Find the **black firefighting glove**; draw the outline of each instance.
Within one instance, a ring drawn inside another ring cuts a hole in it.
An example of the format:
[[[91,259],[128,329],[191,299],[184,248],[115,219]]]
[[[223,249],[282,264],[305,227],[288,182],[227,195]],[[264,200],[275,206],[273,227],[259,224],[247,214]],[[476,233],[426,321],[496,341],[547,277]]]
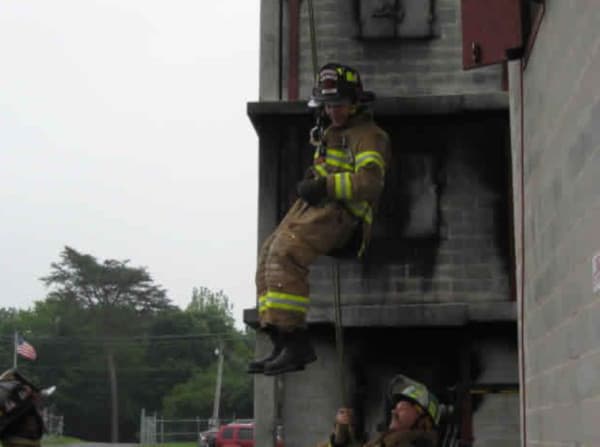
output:
[[[327,182],[325,176],[317,179],[308,179],[300,181],[297,185],[297,192],[300,197],[306,201],[309,205],[314,206],[321,202],[325,198],[327,197]]]
[[[309,166],[306,170],[303,177],[301,178],[304,180],[314,179],[318,177],[313,167],[311,166]]]

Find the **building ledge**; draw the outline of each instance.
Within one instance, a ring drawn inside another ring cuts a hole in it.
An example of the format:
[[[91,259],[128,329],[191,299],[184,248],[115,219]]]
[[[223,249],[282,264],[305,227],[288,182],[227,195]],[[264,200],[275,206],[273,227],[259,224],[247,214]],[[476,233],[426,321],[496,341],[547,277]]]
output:
[[[342,319],[344,327],[438,327],[463,326],[472,323],[497,322],[515,322],[517,317],[516,302],[501,302],[463,303],[438,303],[416,304],[386,305],[366,305],[342,306]],[[308,324],[333,324],[335,320],[334,307],[314,307],[309,311],[307,319]],[[251,327],[258,327],[258,314],[256,308],[244,309],[244,322]]]
[[[414,116],[451,115],[471,112],[494,111],[508,112],[508,94],[504,92],[496,92],[494,93],[450,95],[431,95],[427,96],[378,98],[371,106],[376,116]],[[307,101],[270,101],[266,102],[247,102],[247,113],[255,127],[265,118],[271,116],[311,116],[314,110],[307,107]]]

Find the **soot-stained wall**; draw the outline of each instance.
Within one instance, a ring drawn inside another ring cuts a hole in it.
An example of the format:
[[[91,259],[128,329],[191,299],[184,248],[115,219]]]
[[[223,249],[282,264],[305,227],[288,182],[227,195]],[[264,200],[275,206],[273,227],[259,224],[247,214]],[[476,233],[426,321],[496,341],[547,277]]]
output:
[[[339,260],[344,305],[373,305],[403,303],[419,303],[504,301],[512,299],[509,240],[510,230],[508,136],[508,115],[502,112],[485,113],[464,113],[453,116],[378,116],[377,121],[391,136],[393,151],[392,162],[386,179],[387,183],[375,221],[372,243],[363,262],[353,259]],[[264,186],[265,198],[261,192],[261,200],[270,200],[272,210],[260,210],[272,214],[273,223],[278,222],[296,198],[295,185],[312,160],[312,148],[305,142],[311,123],[310,117],[303,117],[274,139],[272,148],[266,148],[275,168]],[[311,270],[311,299],[314,307],[331,306],[332,284],[330,258],[322,258]]]

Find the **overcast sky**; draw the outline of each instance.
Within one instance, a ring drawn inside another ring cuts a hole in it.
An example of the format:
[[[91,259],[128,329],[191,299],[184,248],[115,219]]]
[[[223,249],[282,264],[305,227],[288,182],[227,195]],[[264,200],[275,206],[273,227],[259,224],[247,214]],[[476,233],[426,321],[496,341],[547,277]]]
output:
[[[66,245],[101,259],[130,259],[133,266],[146,266],[156,282],[164,286],[175,303],[183,307],[188,303],[194,285],[224,290],[234,301],[238,322],[243,309],[255,305],[253,282],[256,252],[257,194],[257,137],[246,115],[246,102],[258,99],[259,0],[212,1],[196,0],[0,0],[0,307],[27,308],[47,294],[40,280]]]

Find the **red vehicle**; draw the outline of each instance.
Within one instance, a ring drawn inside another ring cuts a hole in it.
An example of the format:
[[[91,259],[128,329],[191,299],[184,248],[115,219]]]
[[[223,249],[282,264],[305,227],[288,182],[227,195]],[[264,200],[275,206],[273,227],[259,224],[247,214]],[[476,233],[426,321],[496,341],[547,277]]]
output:
[[[215,440],[215,447],[254,447],[254,423],[231,423],[226,425],[221,426]]]

